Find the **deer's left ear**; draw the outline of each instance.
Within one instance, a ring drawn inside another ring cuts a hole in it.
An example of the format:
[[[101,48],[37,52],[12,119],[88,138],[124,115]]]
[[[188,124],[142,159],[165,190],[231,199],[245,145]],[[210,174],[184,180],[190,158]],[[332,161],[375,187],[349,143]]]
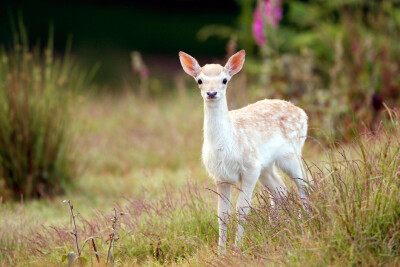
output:
[[[198,63],[197,60],[188,54],[181,51],[180,53],[179,51],[179,56],[181,64],[185,72],[193,77],[195,77],[200,74],[201,68]]]
[[[231,56],[225,66],[225,68],[230,76],[232,76],[239,72],[242,68],[245,60],[245,50],[242,50]]]

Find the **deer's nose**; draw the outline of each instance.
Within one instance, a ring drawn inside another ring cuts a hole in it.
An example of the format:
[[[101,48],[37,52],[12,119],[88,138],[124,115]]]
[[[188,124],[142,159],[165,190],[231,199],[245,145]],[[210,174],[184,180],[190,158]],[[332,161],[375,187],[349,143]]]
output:
[[[217,96],[217,91],[208,91],[207,93],[207,97],[210,98],[215,98],[216,94]]]

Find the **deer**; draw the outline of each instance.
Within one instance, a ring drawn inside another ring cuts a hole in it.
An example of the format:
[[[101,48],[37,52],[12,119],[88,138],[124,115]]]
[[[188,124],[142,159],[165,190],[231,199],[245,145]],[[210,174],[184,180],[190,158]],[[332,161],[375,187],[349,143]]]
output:
[[[202,160],[208,173],[216,181],[218,200],[218,218],[219,232],[218,245],[219,249],[225,250],[227,239],[227,229],[230,210],[231,188],[236,185],[240,189],[236,207],[238,222],[235,241],[236,246],[241,245],[244,229],[244,223],[251,207],[251,199],[257,181],[267,188],[271,198],[271,206],[279,204],[287,195],[287,188],[277,171],[277,166],[295,181],[301,199],[306,200],[308,183],[302,164],[302,150],[307,136],[308,118],[304,110],[287,101],[275,99],[265,99],[236,110],[228,110],[226,94],[229,80],[242,69],[245,59],[245,50],[241,50],[229,58],[225,66],[218,64],[207,64],[201,67],[195,58],[184,52],[179,52],[180,62],[184,71],[195,79],[200,89],[201,95],[204,101],[204,125],[203,131],[204,137],[202,151]]]

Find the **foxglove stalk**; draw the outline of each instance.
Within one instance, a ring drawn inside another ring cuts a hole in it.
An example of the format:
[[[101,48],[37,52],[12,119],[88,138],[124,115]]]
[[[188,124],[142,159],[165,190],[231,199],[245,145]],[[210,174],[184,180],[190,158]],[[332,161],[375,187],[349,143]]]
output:
[[[258,46],[264,46],[266,43],[266,38],[264,29],[265,27],[265,21],[273,27],[278,27],[279,23],[282,18],[282,9],[281,5],[282,1],[280,0],[264,0],[258,4],[254,12],[253,23],[252,28],[254,37]]]

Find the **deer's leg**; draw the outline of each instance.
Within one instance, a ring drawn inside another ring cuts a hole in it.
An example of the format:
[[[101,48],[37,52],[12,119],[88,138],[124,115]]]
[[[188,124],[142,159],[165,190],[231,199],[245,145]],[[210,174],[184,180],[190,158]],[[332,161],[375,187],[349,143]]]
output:
[[[276,169],[274,165],[273,164],[270,168],[263,171],[262,172],[259,179],[262,184],[267,188],[267,190],[271,197],[271,205],[274,206],[277,204],[279,205],[282,202],[283,198],[287,196],[287,188],[285,184],[280,176],[276,171]]]
[[[306,192],[309,185],[308,180],[303,168],[301,160],[301,155],[297,155],[293,153],[281,158],[277,161],[278,166],[285,172],[296,182],[299,192],[300,197],[303,199],[307,199],[307,192]]]
[[[217,183],[218,199],[218,211],[219,233],[219,242],[218,240],[219,249],[221,249],[225,248],[227,237],[227,229],[228,221],[230,206],[231,184],[222,182]]]
[[[239,216],[239,220],[237,230],[235,243],[237,246],[241,243],[243,235],[244,228],[243,227],[250,209],[251,203],[251,199],[253,191],[260,174],[260,170],[256,171],[250,171],[243,175],[241,185],[239,196],[237,202],[236,208],[237,216]]]

